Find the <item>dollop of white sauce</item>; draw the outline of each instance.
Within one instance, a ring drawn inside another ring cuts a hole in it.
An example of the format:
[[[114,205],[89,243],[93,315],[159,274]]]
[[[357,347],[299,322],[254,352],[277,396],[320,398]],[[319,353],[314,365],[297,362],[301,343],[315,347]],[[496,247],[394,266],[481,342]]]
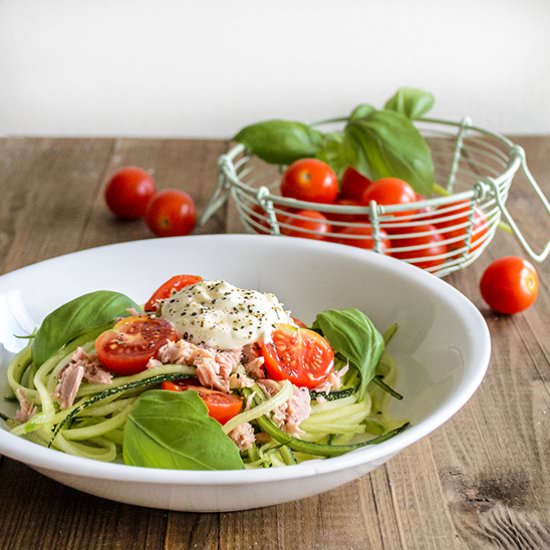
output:
[[[172,322],[177,330],[181,332],[186,340],[196,344],[202,344],[222,349],[238,348],[262,340],[269,341],[277,323],[289,323],[289,317],[282,305],[274,294],[238,288],[223,280],[201,281],[176,292],[161,304],[160,316]]]

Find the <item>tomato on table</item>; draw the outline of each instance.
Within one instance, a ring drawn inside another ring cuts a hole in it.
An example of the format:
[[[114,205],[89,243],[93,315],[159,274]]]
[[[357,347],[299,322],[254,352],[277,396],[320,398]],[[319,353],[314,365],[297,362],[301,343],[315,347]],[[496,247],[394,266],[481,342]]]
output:
[[[387,206],[394,205],[402,205],[416,202],[417,196],[414,190],[408,183],[403,180],[396,178],[387,177],[376,181],[366,189],[362,197],[362,201],[364,205],[368,206],[372,200],[378,204]],[[391,215],[402,218],[408,218],[416,212],[408,211],[396,212]]]
[[[445,261],[445,255],[447,251],[447,247],[442,243],[443,237],[437,233],[437,229],[433,225],[430,224],[408,228],[409,236],[402,239],[396,239],[392,242],[394,247],[405,247],[420,246],[421,248],[413,250],[397,252],[399,251],[392,252],[392,256],[396,258],[403,259],[422,258],[409,263],[418,267],[425,269],[441,267]]]
[[[375,241],[373,235],[373,230],[372,226],[353,226],[349,226],[338,232],[345,237],[333,238],[331,241],[368,250],[375,250]],[[381,245],[381,252],[384,253],[391,247],[391,244],[387,233],[384,229],[380,228],[379,233]],[[344,238],[347,236],[353,236],[356,238]]]
[[[300,328],[285,324],[280,324],[272,334],[272,342],[259,342],[260,348],[265,361],[264,366],[270,378],[276,380],[289,380],[294,384],[301,387],[313,388],[325,381],[333,370],[334,360],[334,351],[328,342],[316,332],[306,328]]]
[[[96,339],[95,346],[99,361],[110,372],[120,375],[131,375],[145,370],[148,361],[155,356],[160,348],[169,340],[176,340],[178,336],[171,323],[165,319],[149,317],[145,316],[132,316],[121,319],[110,329],[104,332]]]
[[[122,219],[136,219],[144,216],[149,202],[156,190],[156,186],[154,181],[150,174],[139,168],[135,167],[126,167],[115,173],[110,179],[106,185],[104,193],[105,200],[110,210],[117,216]]]
[[[486,303],[494,310],[503,314],[514,314],[525,310],[533,304],[537,297],[539,284],[538,275],[533,265],[520,257],[508,256],[496,260],[489,265],[483,274],[480,283],[481,294]]]
[[[284,173],[281,184],[281,194],[285,197],[293,198],[298,200],[315,202],[320,203],[331,203],[335,201],[338,193],[338,181],[335,173],[329,165],[317,159],[301,159],[291,164]]]
[[[168,298],[175,292],[176,292],[187,286],[194,284],[203,280],[203,278],[196,275],[183,274],[179,275],[176,275],[172,277],[165,282],[158,288],[155,291],[144,306],[144,311],[156,311],[159,302]]]
[[[212,390],[199,385],[190,384],[187,380],[178,380],[173,382],[167,381],[163,382],[161,386],[163,390],[177,391],[180,392],[190,390],[197,392],[199,396],[207,406],[209,416],[213,418],[222,424],[224,424],[241,412],[243,405],[243,401],[240,397],[215,390]]]
[[[175,189],[166,189],[158,192],[149,202],[145,216],[148,226],[156,235],[161,237],[170,236],[183,236],[192,232],[196,224],[196,208],[193,199],[186,192]]]
[[[345,171],[342,177],[340,192],[340,198],[356,201],[361,201],[365,190],[374,182],[350,166]]]
[[[302,210],[297,212],[295,216],[300,216],[308,219],[301,219],[293,216],[289,216],[279,221],[292,227],[285,227],[281,226],[280,230],[283,235],[294,237],[299,237],[316,240],[323,240],[327,234],[332,231],[328,218],[318,211],[310,210]]]

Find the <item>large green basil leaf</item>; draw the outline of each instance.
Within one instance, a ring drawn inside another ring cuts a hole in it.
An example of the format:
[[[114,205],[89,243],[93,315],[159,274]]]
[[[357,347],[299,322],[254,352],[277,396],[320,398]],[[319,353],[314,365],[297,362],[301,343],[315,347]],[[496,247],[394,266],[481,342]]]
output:
[[[42,323],[32,343],[32,356],[35,364],[40,365],[65,344],[91,330],[105,325],[113,321],[116,317],[127,315],[127,308],[141,309],[135,302],[123,294],[111,291],[102,290],[86,294],[72,300],[61,306],[48,315]]]
[[[355,120],[365,118],[372,114],[376,109],[369,104],[360,104],[353,110],[349,117],[349,120]]]
[[[312,328],[322,334],[332,346],[336,353],[344,357],[352,367],[356,368],[360,374],[360,383],[358,392],[360,397],[364,396],[368,384],[374,377],[376,367],[384,350],[384,338],[366,315],[358,309],[350,308],[339,310],[326,310],[317,315]]]
[[[248,126],[239,131],[234,139],[241,143],[255,155],[267,162],[278,164],[289,164],[300,158],[313,157],[317,154],[322,142],[322,133],[303,123],[283,120],[270,120]]]
[[[123,459],[127,465],[170,469],[203,470],[219,470],[242,469],[244,465],[237,446],[223,431],[220,424],[209,416],[206,406],[195,391],[173,392],[162,390],[147,390],[137,399],[126,422],[123,439]]]
[[[431,193],[434,180],[434,169],[430,150],[426,142],[410,120],[400,113],[385,110],[371,113],[367,118],[349,121],[346,127],[345,132],[353,153],[353,166],[361,173],[374,180],[384,177],[396,177],[405,180],[419,193],[427,195]]]
[[[433,107],[435,100],[432,94],[423,90],[413,88],[403,87],[398,90],[385,104],[384,109],[400,113],[410,119],[417,119],[421,117]]]

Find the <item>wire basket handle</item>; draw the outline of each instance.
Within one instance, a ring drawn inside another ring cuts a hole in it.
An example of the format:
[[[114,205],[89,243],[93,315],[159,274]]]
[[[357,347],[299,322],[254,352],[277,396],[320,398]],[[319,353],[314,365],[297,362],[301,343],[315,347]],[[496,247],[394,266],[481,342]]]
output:
[[[535,252],[519,229],[512,216],[505,205],[505,201],[500,192],[499,186],[496,180],[491,178],[487,178],[482,181],[490,188],[499,208],[514,234],[531,259],[539,263],[544,261],[550,253],[550,240],[548,240],[543,250],[539,253]],[[550,203],[537,183],[530,171],[527,165],[525,153],[522,147],[516,145],[511,149],[511,154],[515,155],[520,161],[520,165],[529,183],[542,203],[547,212],[550,216]]]

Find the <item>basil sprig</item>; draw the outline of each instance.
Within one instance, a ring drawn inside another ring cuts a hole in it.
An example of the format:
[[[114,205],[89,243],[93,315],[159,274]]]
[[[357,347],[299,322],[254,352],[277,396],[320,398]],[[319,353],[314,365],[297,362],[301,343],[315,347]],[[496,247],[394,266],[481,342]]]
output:
[[[333,348],[336,354],[342,357],[349,362],[350,366],[358,370],[360,377],[358,392],[360,399],[364,396],[369,382],[374,378],[376,367],[384,350],[384,338],[366,315],[358,309],[350,308],[339,310],[326,310],[317,315],[312,328],[325,337]]]
[[[32,343],[32,357],[35,364],[40,365],[63,346],[69,342],[85,333],[113,322],[116,317],[128,315],[127,308],[141,309],[133,300],[121,293],[104,290],[100,290],[83,295],[68,302],[50,313],[43,321]]]
[[[368,104],[361,104],[352,111],[343,132],[323,133],[301,122],[274,120],[257,123],[244,128],[233,138],[265,162],[285,165],[301,158],[315,157],[327,162],[340,177],[346,167],[351,166],[372,180],[390,176],[405,179],[418,193],[427,194],[431,192],[434,180],[434,169],[429,146],[411,121],[423,115],[433,106],[434,98],[427,92],[411,88],[401,88],[386,103],[383,110],[379,110]]]
[[[137,399],[125,425],[123,439],[123,458],[126,465],[171,469],[202,470],[219,470],[242,469],[244,465],[237,447],[223,431],[221,425],[215,420],[208,416],[208,409],[195,391],[174,392],[162,390],[147,390]]]

